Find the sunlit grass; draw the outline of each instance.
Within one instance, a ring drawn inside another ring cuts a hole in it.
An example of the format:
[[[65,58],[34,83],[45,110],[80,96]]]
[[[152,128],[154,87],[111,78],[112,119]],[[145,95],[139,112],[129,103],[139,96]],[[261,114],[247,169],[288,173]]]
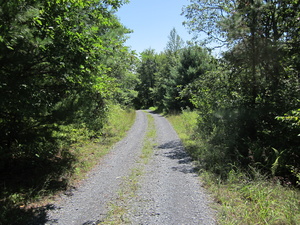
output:
[[[155,143],[156,134],[156,130],[154,122],[154,118],[149,114],[147,114],[148,122],[148,126],[146,135],[143,146],[142,153],[140,156],[140,157],[146,165],[151,156],[152,156]]]
[[[149,161],[153,154],[154,150],[156,135],[156,129],[153,117],[149,114],[147,114],[148,124],[146,135],[143,141],[143,145],[142,150],[140,157],[141,161],[133,168],[131,170],[129,175],[124,177],[120,186],[120,188],[117,192],[118,194],[117,198],[109,203],[109,207],[110,209],[103,221],[98,224],[108,224],[112,225],[126,224],[130,224],[130,222],[126,215],[128,211],[128,201],[135,197],[136,193],[140,186],[139,185],[140,178],[144,173],[144,167]]]
[[[135,119],[135,110],[125,110],[118,106],[112,106],[108,116],[108,120],[103,129],[103,136],[95,140],[96,141],[86,143],[79,147],[75,147],[73,151],[78,161],[74,164],[75,172],[73,179],[74,180],[82,179],[88,171],[92,168],[98,163],[100,158],[107,154],[110,150],[113,144],[121,140],[126,135],[126,131],[128,131],[133,124]]]
[[[252,171],[252,175],[257,174],[251,179],[244,173],[243,173],[236,168],[230,171],[226,180],[221,180],[218,176],[208,171],[201,170],[200,177],[205,182],[205,186],[210,190],[216,202],[212,207],[216,208],[218,212],[218,223],[227,225],[262,224],[284,224],[295,225],[300,224],[300,191],[289,187],[285,187],[274,181],[268,179],[257,171]],[[185,111],[181,114],[168,116],[169,121],[170,121],[185,145],[191,151],[198,152],[201,147],[201,143],[195,141],[197,138],[193,129],[196,128],[197,119],[195,112]]]
[[[54,159],[51,158],[46,162],[40,160],[40,163],[45,163],[50,167],[45,167],[46,171],[32,171],[31,168],[21,168],[21,174],[26,174],[26,177],[11,177],[6,181],[16,185],[7,185],[2,187],[0,199],[0,224],[27,224],[28,220],[32,219],[40,209],[43,209],[45,205],[52,203],[55,195],[73,186],[77,185],[78,181],[84,177],[100,160],[104,155],[108,153],[114,143],[123,138],[134,122],[135,118],[135,111],[131,110],[127,111],[118,106],[111,106],[107,123],[102,131],[103,135],[90,140],[88,131],[83,128],[78,128],[74,126],[69,126],[61,127],[60,133],[55,134],[57,138],[67,134],[71,139],[71,143],[67,142],[61,143],[60,150]],[[28,180],[30,181],[35,180],[36,186],[32,187],[30,182],[24,183]],[[26,171],[35,172],[33,174]]]
[[[180,138],[186,141],[191,141],[191,137],[194,135],[194,131],[197,125],[197,120],[198,116],[197,112],[188,110],[184,110],[181,114],[170,114],[167,116],[168,120],[172,123],[173,126],[176,131],[180,131],[178,134]]]
[[[212,174],[208,172],[204,172],[200,175],[205,182],[207,187],[213,194],[219,214],[218,213],[219,224],[237,224],[241,225],[246,224],[289,224],[294,225],[299,224],[300,218],[300,195],[299,191],[289,187],[285,187],[276,182],[272,182],[263,176],[259,176],[250,181],[243,173],[232,170],[229,174],[227,181],[222,181]]]

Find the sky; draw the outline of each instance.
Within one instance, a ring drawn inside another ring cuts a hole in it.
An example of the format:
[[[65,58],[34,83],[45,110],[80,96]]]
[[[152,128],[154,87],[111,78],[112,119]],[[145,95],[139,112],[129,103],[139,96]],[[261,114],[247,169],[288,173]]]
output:
[[[190,4],[188,0],[131,0],[128,4],[123,5],[116,14],[119,18],[122,24],[127,28],[133,30],[128,41],[125,43],[138,53],[150,48],[154,49],[158,53],[164,50],[168,41],[168,37],[172,29],[175,28],[178,34],[184,41],[188,41],[192,39],[192,35],[189,34],[187,29],[182,24],[186,17],[180,15],[182,10],[182,6]]]

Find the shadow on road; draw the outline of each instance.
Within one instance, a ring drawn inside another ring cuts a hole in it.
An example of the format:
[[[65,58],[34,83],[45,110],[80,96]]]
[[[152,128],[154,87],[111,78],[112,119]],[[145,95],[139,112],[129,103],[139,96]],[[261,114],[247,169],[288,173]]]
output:
[[[37,199],[41,199],[45,196],[62,191],[67,190],[68,184],[68,180],[63,178],[63,176],[67,171],[71,171],[72,165],[75,159],[71,157],[50,159],[22,157],[17,158],[1,159],[0,164],[2,168],[0,172],[0,225],[9,224],[15,225],[34,224],[45,224],[47,221],[47,211],[52,209],[52,205],[46,205],[42,206],[31,204],[27,204]]]
[[[180,140],[172,140],[174,141],[167,142],[157,147],[158,149],[167,150],[161,154],[165,157],[169,158],[173,160],[177,160],[177,162],[178,166],[172,167],[172,170],[181,172],[186,174],[189,173],[194,173],[196,177],[197,168],[193,165],[192,159],[185,151]]]

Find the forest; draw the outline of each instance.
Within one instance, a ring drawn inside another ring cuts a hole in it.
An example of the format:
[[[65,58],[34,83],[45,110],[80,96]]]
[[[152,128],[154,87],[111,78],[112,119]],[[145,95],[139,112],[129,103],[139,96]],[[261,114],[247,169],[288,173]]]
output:
[[[189,149],[190,154],[201,163],[203,167],[225,177],[233,167],[238,167],[246,171],[250,168],[256,168],[272,177],[276,177],[284,184],[289,183],[299,187],[300,182],[300,0],[244,0],[216,1],[190,0],[190,4],[182,9],[185,20],[184,24],[196,38],[185,43],[173,28],[170,32],[169,40],[164,51],[159,53],[150,48],[138,55],[124,44],[131,30],[122,25],[114,12],[128,1],[118,0],[2,0],[0,7],[0,80],[0,162],[1,190],[16,171],[44,171],[55,170],[50,179],[59,180],[62,170],[72,170],[72,163],[76,160],[69,147],[84,137],[89,140],[97,140],[104,136],[103,128],[107,122],[108,113],[113,105],[118,105],[123,108],[147,109],[154,106],[159,112],[170,114],[185,110],[194,110],[198,113],[197,126],[192,137],[201,143],[201,148]],[[218,47],[225,49],[217,58],[212,52]],[[196,35],[206,34],[206,40],[199,40]],[[62,161],[64,166],[60,167]]]
[[[145,50],[141,55],[140,63],[137,69],[141,83],[137,85],[138,97],[134,102],[136,106],[147,108],[154,105],[160,111],[170,113],[186,108],[196,110],[199,115],[197,128],[193,137],[201,143],[201,149],[192,149],[191,154],[200,161],[205,168],[226,177],[229,171],[235,167],[247,170],[252,167],[286,182],[291,182],[295,185],[299,185],[300,139],[300,108],[299,63],[300,1],[210,1],[192,0],[190,5],[184,8],[182,14],[186,17],[185,26],[197,35],[203,33],[207,35],[206,40],[184,44],[180,37],[176,34],[176,29],[171,31],[165,51],[157,54],[151,49]],[[214,57],[211,53],[214,49],[204,48],[205,43],[207,46],[222,47],[226,49],[220,57]]]

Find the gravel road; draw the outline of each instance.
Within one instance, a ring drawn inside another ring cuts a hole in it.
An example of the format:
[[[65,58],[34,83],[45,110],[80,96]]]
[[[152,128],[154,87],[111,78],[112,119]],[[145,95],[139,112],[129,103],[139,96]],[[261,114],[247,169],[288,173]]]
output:
[[[151,225],[186,224],[216,224],[214,217],[214,212],[209,206],[210,201],[205,189],[202,188],[198,177],[193,168],[192,162],[188,156],[184,151],[181,143],[175,131],[165,118],[157,114],[151,114],[155,120],[157,136],[157,146],[151,159],[144,167],[144,172],[139,181],[139,188],[133,198],[128,201],[128,211],[126,215],[130,221],[129,224],[147,224]],[[47,225],[59,224],[64,225],[79,225],[96,224],[104,218],[109,209],[108,204],[117,197],[117,193],[122,182],[122,177],[128,176],[131,170],[138,164],[148,123],[146,113],[142,111],[137,111],[136,121],[128,133],[126,138],[116,144],[110,153],[102,159],[98,166],[91,172],[87,178],[78,189],[74,190],[71,195],[64,195],[47,214],[48,220]]]

